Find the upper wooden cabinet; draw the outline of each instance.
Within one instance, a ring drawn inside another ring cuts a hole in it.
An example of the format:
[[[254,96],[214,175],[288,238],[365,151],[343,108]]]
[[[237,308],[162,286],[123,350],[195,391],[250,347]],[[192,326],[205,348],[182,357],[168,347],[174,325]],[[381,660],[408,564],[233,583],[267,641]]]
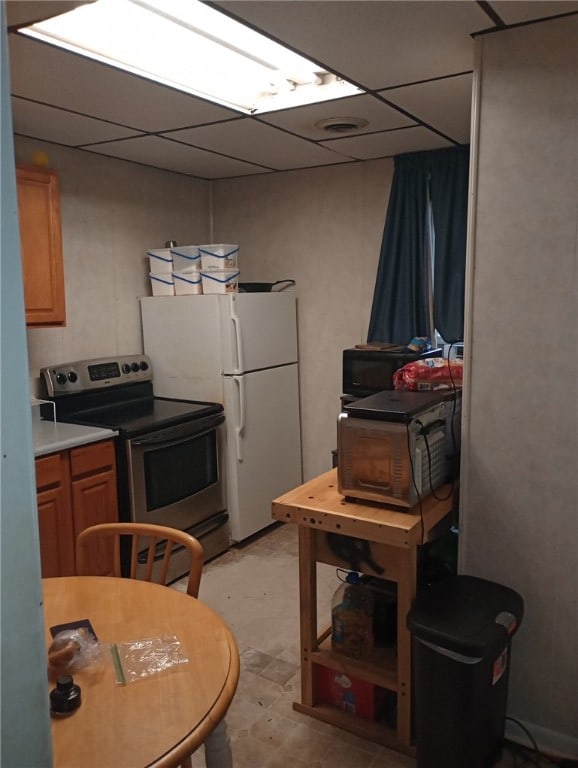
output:
[[[66,324],[60,209],[59,180],[55,170],[32,166],[19,165],[16,169],[25,302],[27,325],[40,326],[62,326]]]

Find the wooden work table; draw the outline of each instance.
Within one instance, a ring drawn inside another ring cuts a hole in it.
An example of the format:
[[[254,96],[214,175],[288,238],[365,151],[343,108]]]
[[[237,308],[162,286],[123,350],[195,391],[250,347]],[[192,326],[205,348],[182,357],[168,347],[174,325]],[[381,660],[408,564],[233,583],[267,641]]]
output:
[[[406,616],[416,595],[418,546],[432,539],[448,519],[453,505],[453,494],[450,486],[443,486],[420,504],[407,512],[371,503],[348,501],[337,491],[337,470],[333,469],[286,493],[273,501],[272,515],[275,520],[299,525],[300,636],[301,640],[301,702],[294,702],[294,709],[390,747],[413,755],[411,719],[411,638],[406,626]],[[376,649],[369,659],[354,659],[331,650],[331,628],[319,634],[317,626],[317,561],[395,582],[397,586],[397,642],[395,648]],[[334,670],[397,694],[396,723],[394,727],[353,716],[335,707],[320,702],[315,683],[315,665]],[[339,534],[354,554],[355,563],[338,556],[328,534]]]

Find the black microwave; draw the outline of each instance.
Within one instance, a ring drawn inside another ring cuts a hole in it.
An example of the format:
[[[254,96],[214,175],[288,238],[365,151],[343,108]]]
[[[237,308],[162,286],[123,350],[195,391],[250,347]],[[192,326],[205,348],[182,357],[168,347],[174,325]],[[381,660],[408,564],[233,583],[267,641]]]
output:
[[[416,352],[389,351],[385,350],[361,348],[351,348],[343,350],[342,379],[342,390],[344,394],[360,397],[365,397],[381,391],[393,389],[393,373],[407,363],[423,358],[434,357],[442,357],[444,351],[439,347],[422,353]]]

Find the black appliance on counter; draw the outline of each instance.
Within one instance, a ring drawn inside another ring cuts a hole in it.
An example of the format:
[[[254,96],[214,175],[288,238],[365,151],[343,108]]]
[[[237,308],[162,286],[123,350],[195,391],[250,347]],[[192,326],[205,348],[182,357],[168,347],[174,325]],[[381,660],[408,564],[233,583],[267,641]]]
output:
[[[442,357],[444,351],[440,348],[435,348],[423,353],[399,350],[393,351],[384,349],[364,347],[351,348],[343,350],[342,379],[343,405],[358,398],[365,397],[384,390],[393,390],[393,376],[395,372],[406,364],[420,359],[434,357]]]
[[[151,359],[141,354],[77,361],[42,368],[40,372],[46,398],[55,403],[57,421],[112,429],[116,431],[117,490],[120,521],[165,525],[189,532],[202,543],[206,561],[229,548],[230,538],[222,472],[224,465],[224,412],[221,403],[177,400],[153,396],[153,375]],[[177,579],[186,572],[184,550],[181,557],[173,554],[168,580]]]

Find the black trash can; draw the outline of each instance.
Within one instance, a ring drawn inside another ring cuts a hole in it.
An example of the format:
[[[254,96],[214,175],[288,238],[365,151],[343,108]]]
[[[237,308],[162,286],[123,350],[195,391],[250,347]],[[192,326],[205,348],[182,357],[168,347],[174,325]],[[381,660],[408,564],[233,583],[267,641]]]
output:
[[[414,718],[418,768],[490,768],[500,755],[504,739],[511,639],[521,622],[523,614],[523,599],[517,592],[505,586],[475,577],[459,575],[450,577],[419,594],[407,618],[407,625],[412,634]]]

